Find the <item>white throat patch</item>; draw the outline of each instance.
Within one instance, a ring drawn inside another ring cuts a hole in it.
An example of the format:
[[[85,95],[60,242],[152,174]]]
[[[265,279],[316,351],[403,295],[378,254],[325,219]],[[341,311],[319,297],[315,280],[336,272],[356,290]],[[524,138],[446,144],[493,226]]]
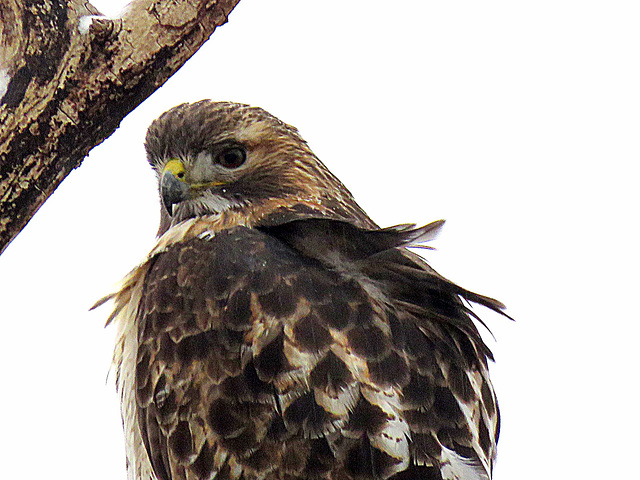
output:
[[[183,221],[184,219],[196,216],[215,215],[222,213],[229,210],[243,206],[242,202],[232,200],[210,192],[206,192],[197,198],[187,200],[173,206],[172,224],[174,225]]]

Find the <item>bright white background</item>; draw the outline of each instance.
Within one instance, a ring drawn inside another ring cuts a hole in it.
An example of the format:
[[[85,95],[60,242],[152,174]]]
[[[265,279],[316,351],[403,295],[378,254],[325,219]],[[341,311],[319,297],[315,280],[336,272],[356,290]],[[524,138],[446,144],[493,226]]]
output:
[[[145,255],[153,243],[159,214],[155,180],[144,158],[142,142],[149,121],[177,103],[208,98],[257,104],[297,127],[317,154],[352,191],[366,211],[381,225],[449,220],[427,258],[443,274],[463,286],[504,300],[517,323],[481,311],[498,341],[489,340],[498,362],[491,368],[504,418],[495,480],[633,478],[638,456],[638,283],[638,174],[640,114],[640,7],[637,2],[599,1],[284,1],[242,0],[224,27],[158,92],[126,118],[115,135],[93,150],[82,166],[73,172],[0,258],[1,369],[2,478],[125,479],[123,444],[116,396],[106,381],[114,330],[101,328],[109,310],[86,311]],[[106,13],[117,13],[119,2],[104,0],[94,3]]]

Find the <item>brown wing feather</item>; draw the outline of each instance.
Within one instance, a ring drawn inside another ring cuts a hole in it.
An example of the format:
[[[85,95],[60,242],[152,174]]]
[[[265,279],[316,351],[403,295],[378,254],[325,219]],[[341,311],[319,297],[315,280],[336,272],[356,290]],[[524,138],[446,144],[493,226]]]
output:
[[[136,372],[138,419],[147,451],[158,480],[290,478],[386,478],[397,472],[405,478],[439,478],[448,461],[445,448],[475,463],[492,458],[495,440],[497,408],[486,375],[486,349],[457,295],[465,295],[444,280],[423,280],[424,269],[408,260],[397,248],[403,240],[391,241],[392,231],[370,237],[359,228],[336,237],[334,228],[347,229],[341,221],[318,225],[312,222],[260,231],[239,227],[224,231],[208,239],[195,238],[176,244],[157,256],[147,274],[138,316],[139,345]],[[357,245],[368,245],[369,251],[358,253]],[[408,236],[406,228],[398,230],[398,237]],[[470,411],[475,415],[474,425],[469,426]],[[317,230],[325,231],[324,243]]]

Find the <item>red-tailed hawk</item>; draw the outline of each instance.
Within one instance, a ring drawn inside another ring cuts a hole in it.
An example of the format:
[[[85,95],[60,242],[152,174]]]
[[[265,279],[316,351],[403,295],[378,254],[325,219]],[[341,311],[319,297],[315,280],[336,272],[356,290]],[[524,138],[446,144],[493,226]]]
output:
[[[114,359],[122,405],[129,478],[146,480],[245,479],[412,480],[491,479],[499,427],[498,408],[486,365],[492,354],[481,338],[466,300],[501,312],[503,304],[461,288],[436,273],[420,257],[406,249],[431,239],[442,224],[441,220],[420,228],[406,225],[380,229],[355,202],[350,193],[315,156],[295,129],[259,108],[238,104],[203,101],[174,107],[151,124],[146,139],[147,156],[158,176],[163,211],[158,240],[148,257],[126,277],[120,291],[110,297],[116,305],[110,320],[117,324],[119,334]]]

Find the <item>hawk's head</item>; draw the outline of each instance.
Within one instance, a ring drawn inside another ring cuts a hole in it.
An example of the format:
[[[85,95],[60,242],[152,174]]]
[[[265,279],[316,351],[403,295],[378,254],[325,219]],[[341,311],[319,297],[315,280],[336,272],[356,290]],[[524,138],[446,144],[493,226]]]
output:
[[[188,218],[205,215],[213,215],[235,210],[257,222],[279,212],[290,211],[349,220],[362,226],[372,225],[365,213],[359,208],[346,188],[326,168],[311,151],[296,129],[282,122],[262,109],[241,104],[204,100],[196,103],[179,105],[165,113],[152,123],[148,131],[145,144],[149,161],[158,174],[163,213],[159,233]]]

